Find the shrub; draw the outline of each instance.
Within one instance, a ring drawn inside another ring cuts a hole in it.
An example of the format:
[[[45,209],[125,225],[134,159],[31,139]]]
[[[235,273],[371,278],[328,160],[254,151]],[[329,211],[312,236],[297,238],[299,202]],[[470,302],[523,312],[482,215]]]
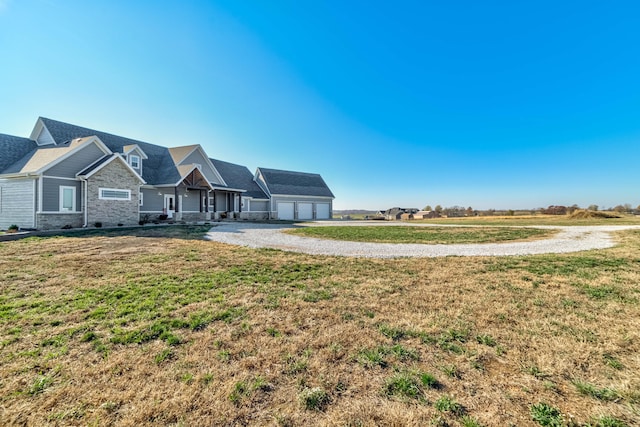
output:
[[[563,424],[562,417],[560,411],[556,408],[542,402],[537,404],[532,405],[530,409],[532,419],[542,426],[553,427],[561,427]]]
[[[96,222],[95,221],[94,226],[97,228],[101,228],[103,224],[101,223],[103,222],[98,222],[100,221]]]
[[[13,233],[17,232],[19,229],[19,227],[15,224],[13,224],[9,226],[7,230],[8,232]]]

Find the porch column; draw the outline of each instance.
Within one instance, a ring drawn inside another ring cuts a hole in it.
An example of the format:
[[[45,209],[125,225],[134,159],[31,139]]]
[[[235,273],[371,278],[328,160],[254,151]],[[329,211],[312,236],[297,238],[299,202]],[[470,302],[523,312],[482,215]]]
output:
[[[179,211],[180,213],[179,194],[178,196],[179,190],[178,192],[178,187],[175,187],[174,190],[174,208],[176,215]]]
[[[238,193],[238,210],[241,214],[242,212],[242,197],[241,193]]]

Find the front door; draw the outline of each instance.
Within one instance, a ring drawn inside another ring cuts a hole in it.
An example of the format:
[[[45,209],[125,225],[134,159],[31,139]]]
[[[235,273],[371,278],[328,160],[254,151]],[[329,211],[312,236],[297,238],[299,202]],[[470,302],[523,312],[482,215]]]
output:
[[[173,195],[169,195],[165,194],[164,197],[164,211],[166,214],[168,219],[169,218],[173,218],[175,211],[175,196]]]

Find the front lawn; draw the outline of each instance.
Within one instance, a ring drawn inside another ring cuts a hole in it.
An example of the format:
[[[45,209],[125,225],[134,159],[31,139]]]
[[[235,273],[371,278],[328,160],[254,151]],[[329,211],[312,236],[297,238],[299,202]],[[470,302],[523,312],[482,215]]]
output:
[[[640,408],[640,230],[619,233],[620,247],[570,254],[511,257],[457,257],[389,260],[305,255],[269,249],[249,249],[200,240],[206,228],[177,227],[98,232],[0,243],[0,418],[2,425],[402,425],[500,426],[571,425],[636,425]]]
[[[499,242],[532,240],[550,237],[558,231],[553,230],[530,228],[490,227],[434,227],[399,225],[361,226],[326,226],[302,227],[285,231],[290,234],[309,237],[360,242],[393,243],[453,244],[484,243],[494,243]]]

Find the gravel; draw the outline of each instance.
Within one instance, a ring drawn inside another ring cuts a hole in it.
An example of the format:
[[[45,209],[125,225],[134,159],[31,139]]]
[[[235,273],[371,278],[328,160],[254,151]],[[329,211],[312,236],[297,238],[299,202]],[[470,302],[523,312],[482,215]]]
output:
[[[560,230],[555,236],[549,239],[520,242],[477,244],[453,244],[449,245],[369,243],[329,240],[296,236],[283,233],[287,229],[310,226],[323,226],[338,225],[337,222],[328,222],[306,223],[293,225],[252,223],[223,222],[213,228],[205,235],[208,240],[254,248],[271,248],[307,254],[375,258],[466,256],[507,256],[573,252],[613,247],[615,243],[610,233],[627,229],[640,229],[640,226],[537,226],[531,228],[554,229]],[[340,221],[339,225],[362,226],[366,225],[387,226],[404,226],[404,224],[357,221]],[[435,226],[430,224],[406,224],[413,226]]]

